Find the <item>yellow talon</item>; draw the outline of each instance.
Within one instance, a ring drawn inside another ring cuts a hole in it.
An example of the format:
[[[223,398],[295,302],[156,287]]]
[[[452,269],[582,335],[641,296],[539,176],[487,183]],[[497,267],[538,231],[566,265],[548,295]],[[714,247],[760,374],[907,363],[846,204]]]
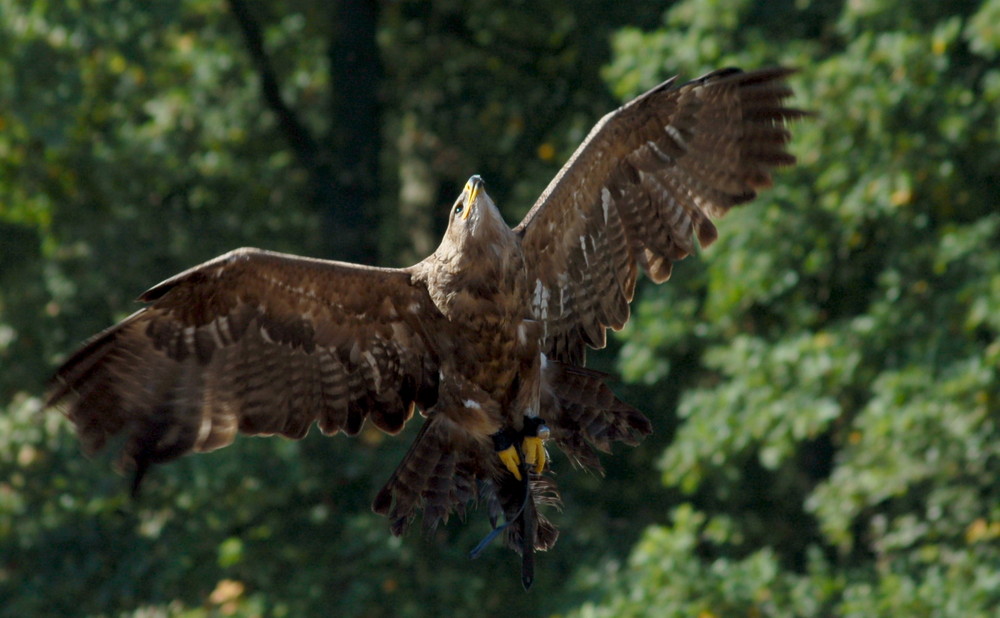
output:
[[[544,469],[547,459],[547,455],[543,443],[543,439],[539,437],[525,437],[523,443],[525,454],[525,462],[530,465],[534,465],[534,472],[539,475]]]
[[[505,466],[514,476],[518,481],[523,480],[520,471],[520,459],[516,447],[513,445],[503,450],[498,452],[499,457]]]

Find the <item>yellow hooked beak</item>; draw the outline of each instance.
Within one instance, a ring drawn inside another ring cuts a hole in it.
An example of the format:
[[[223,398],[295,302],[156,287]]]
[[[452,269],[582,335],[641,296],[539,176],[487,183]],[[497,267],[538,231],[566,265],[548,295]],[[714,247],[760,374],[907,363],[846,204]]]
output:
[[[472,211],[472,207],[484,183],[478,175],[474,175],[469,180],[466,185],[464,190],[468,196],[466,203],[466,207],[461,215],[463,219],[467,219]]]

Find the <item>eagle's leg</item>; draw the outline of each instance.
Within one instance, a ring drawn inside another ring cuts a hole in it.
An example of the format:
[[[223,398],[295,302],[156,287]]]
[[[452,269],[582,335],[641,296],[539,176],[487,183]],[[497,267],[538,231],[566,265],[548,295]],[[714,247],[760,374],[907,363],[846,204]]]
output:
[[[518,481],[522,480],[521,469],[521,462],[516,442],[516,433],[508,429],[504,429],[492,435],[493,444],[501,461],[507,469]]]
[[[544,447],[544,443],[550,435],[550,430],[541,418],[525,416],[521,445],[525,462],[536,474],[540,474],[544,469],[547,462],[547,454]],[[512,430],[504,429],[492,435],[493,442],[499,458],[506,468],[518,481],[522,480],[521,461],[516,441],[518,436]]]
[[[522,445],[524,451],[525,463],[533,467],[536,474],[540,474],[544,469],[547,462],[547,454],[544,447],[544,442],[550,436],[550,429],[544,424],[544,420],[538,417],[529,417],[525,416],[523,433],[524,437]]]

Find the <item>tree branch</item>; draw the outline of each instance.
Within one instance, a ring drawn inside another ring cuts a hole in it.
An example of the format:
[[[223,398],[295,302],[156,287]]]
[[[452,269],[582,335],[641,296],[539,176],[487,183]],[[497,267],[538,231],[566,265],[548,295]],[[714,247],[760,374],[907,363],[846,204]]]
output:
[[[263,38],[260,27],[243,0],[229,0],[231,10],[244,35],[247,49],[261,80],[262,94],[267,105],[277,116],[280,128],[303,166],[310,170],[314,170],[320,165],[320,151],[316,141],[295,113],[285,102],[281,95],[276,73],[264,48]]]

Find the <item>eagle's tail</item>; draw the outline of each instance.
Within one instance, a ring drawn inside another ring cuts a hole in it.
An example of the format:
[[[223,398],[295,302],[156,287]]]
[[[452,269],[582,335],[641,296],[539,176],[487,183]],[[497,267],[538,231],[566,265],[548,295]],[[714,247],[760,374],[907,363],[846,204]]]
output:
[[[574,464],[601,472],[602,467],[596,451],[609,453],[614,442],[618,441],[634,446],[653,430],[649,419],[636,409],[618,399],[605,383],[606,373],[549,360],[544,370],[543,412],[552,437]]]
[[[406,455],[371,504],[374,512],[388,516],[392,533],[397,536],[405,532],[418,511],[423,509],[423,524],[425,529],[432,530],[442,521],[447,522],[449,515],[456,510],[463,517],[466,504],[478,498],[477,480],[484,475],[480,462],[486,461],[493,453],[488,445],[474,441],[444,415],[432,415],[424,423]]]
[[[503,528],[505,543],[522,556],[522,583],[526,590],[532,585],[534,574],[534,552],[547,550],[554,546],[559,534],[558,530],[538,509],[539,505],[560,506],[561,502],[555,482],[551,479],[531,472],[523,481],[506,474],[483,492],[488,505],[492,526],[497,529],[498,516],[502,513],[506,522]],[[474,554],[492,537],[487,537]]]

